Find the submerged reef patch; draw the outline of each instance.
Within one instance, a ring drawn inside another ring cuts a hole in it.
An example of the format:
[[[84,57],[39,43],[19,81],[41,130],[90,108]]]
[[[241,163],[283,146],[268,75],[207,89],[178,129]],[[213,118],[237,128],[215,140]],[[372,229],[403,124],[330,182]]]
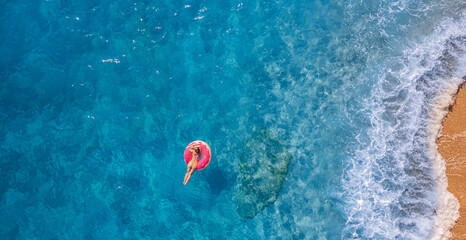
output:
[[[291,156],[281,141],[269,130],[265,128],[257,130],[244,146],[240,158],[239,164],[242,177],[238,202],[237,212],[242,218],[251,219],[253,218],[266,207],[274,203],[277,198],[287,174]]]

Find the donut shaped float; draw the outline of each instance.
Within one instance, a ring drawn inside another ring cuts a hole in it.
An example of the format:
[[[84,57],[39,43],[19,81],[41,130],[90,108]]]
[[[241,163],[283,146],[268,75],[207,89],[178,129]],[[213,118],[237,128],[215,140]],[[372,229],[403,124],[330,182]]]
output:
[[[198,140],[191,142],[186,148],[184,152],[184,159],[187,165],[191,160],[192,158],[192,152],[189,151],[189,147],[190,148],[194,145],[199,145],[201,149],[201,153],[197,160],[198,160],[197,170],[201,170],[208,166],[210,162],[211,158],[211,150],[208,144],[202,141]]]

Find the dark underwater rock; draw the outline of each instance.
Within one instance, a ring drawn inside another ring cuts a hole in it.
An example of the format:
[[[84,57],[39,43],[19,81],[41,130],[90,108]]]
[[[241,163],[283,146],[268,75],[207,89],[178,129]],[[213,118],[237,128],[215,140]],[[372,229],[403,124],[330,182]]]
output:
[[[240,171],[243,176],[238,197],[238,203],[237,212],[242,218],[251,219],[253,218],[266,207],[275,202],[281,189],[287,173],[291,156],[281,141],[270,131],[264,128],[254,133],[243,148],[240,158]]]

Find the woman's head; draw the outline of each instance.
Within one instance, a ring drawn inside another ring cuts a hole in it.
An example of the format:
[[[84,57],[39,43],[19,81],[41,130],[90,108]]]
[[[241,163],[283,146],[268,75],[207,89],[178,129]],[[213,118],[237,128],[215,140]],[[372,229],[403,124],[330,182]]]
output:
[[[194,148],[194,152],[198,155],[201,153],[201,149],[199,147],[195,147],[197,148]]]

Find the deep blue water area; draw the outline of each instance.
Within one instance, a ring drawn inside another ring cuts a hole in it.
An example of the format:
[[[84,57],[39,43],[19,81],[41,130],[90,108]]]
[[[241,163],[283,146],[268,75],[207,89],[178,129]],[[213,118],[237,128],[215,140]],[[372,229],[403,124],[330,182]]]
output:
[[[5,239],[425,239],[435,235],[436,210],[441,196],[437,195],[433,159],[429,152],[429,119],[437,98],[447,86],[458,86],[466,72],[464,63],[466,48],[466,4],[460,0],[447,1],[305,1],[301,0],[279,1],[112,1],[41,0],[37,1],[0,1],[0,55],[0,238]],[[242,149],[254,132],[264,128],[270,129],[285,146],[292,156],[286,179],[276,201],[250,220],[242,219],[236,212],[241,175],[238,163]],[[207,169],[195,172],[187,186],[182,185],[186,167],[182,154],[188,143],[199,138],[211,146],[213,157]]]

